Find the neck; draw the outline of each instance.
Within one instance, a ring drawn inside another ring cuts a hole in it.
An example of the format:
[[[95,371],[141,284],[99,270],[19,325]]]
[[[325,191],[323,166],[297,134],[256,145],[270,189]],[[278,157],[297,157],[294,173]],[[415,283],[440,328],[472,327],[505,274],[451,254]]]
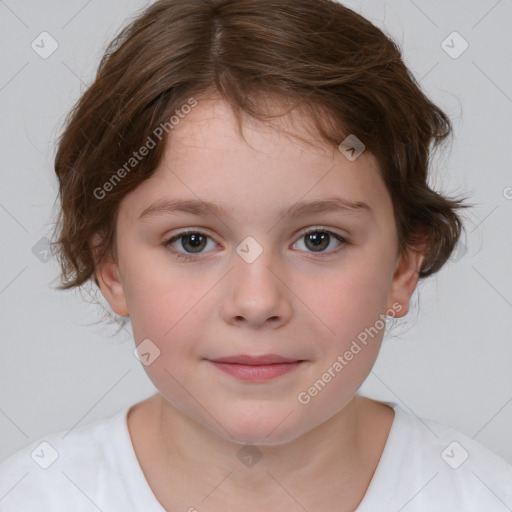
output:
[[[139,462],[156,497],[164,506],[183,510],[214,511],[237,509],[241,511],[276,510],[354,510],[362,500],[370,482],[385,444],[394,415],[389,407],[359,396],[354,397],[344,408],[321,425],[292,441],[276,446],[244,446],[221,438],[180,412],[158,393],[148,400],[149,410],[139,420],[145,419],[145,426],[132,421],[134,445],[136,449],[136,431],[145,433],[139,440]]]

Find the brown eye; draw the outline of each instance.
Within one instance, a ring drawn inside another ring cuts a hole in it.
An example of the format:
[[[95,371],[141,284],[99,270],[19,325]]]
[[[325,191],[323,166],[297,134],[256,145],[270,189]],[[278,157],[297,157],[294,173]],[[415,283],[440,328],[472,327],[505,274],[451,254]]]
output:
[[[314,251],[321,251],[328,247],[331,238],[329,234],[325,232],[313,232],[305,235],[305,245],[310,249]]]
[[[189,252],[195,253],[200,252],[206,245],[207,236],[206,237],[199,233],[194,233],[192,234],[188,234],[180,237],[181,239],[181,244],[182,248]]]
[[[209,250],[204,250],[208,245],[208,243],[213,244],[213,249],[216,244],[210,237],[203,233],[194,231],[189,231],[174,236],[162,244],[172,250],[178,258],[186,258],[201,254],[205,252],[209,252]]]
[[[304,243],[305,249],[298,248],[307,252],[319,253],[319,254],[336,252],[339,247],[343,245],[347,245],[349,241],[337,234],[330,231],[322,230],[312,230],[302,235],[298,242],[295,245],[299,244],[303,239]],[[331,245],[331,250],[325,250],[330,247]]]

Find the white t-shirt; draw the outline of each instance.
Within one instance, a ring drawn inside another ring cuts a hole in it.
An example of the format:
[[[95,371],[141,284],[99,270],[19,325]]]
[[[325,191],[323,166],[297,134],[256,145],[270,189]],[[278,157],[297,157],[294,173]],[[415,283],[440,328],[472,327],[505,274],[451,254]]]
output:
[[[65,431],[46,435],[10,456],[0,464],[0,512],[165,512],[153,494],[135,455],[127,424],[128,406],[115,415],[88,423],[71,431],[67,436]],[[356,512],[503,512],[512,510],[512,466],[477,442],[451,428],[430,420],[419,419],[392,402],[384,402],[395,409],[395,417],[383,452],[367,492]],[[199,502],[196,507],[199,512],[201,508]]]

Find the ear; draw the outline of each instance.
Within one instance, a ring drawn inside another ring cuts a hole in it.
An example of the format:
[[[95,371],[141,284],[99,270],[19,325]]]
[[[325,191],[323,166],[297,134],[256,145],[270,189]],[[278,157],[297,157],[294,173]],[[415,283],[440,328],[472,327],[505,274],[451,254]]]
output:
[[[397,317],[403,317],[409,312],[409,301],[417,285],[419,278],[419,271],[424,257],[423,246],[414,248],[416,250],[409,250],[405,256],[400,256],[397,261],[391,285],[388,306],[389,309],[397,310],[392,305],[398,302],[403,307],[398,313],[393,316]]]
[[[129,316],[129,314],[124,289],[119,270],[118,264],[111,258],[95,264],[95,273],[99,283],[102,294],[108,302],[114,312],[121,316]],[[92,245],[96,262],[97,246],[94,242]],[[99,237],[95,236],[93,239],[97,243]]]

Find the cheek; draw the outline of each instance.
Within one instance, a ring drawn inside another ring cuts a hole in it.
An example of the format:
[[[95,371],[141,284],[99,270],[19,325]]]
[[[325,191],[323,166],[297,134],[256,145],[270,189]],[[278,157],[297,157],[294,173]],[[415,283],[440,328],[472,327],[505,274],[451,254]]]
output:
[[[182,338],[176,335],[186,326],[197,321],[199,310],[203,304],[200,300],[207,290],[208,279],[194,279],[187,273],[174,270],[171,276],[165,265],[161,266],[157,264],[148,265],[141,261],[135,261],[126,271],[130,278],[125,287],[126,297],[134,334],[137,343],[146,338],[154,339],[155,343],[165,346]]]
[[[193,374],[190,370],[190,364],[198,358],[198,347],[204,334],[201,329],[201,318],[208,303],[207,298],[200,299],[208,289],[204,289],[207,283],[198,283],[177,273],[170,279],[155,278],[156,271],[146,270],[134,273],[130,290],[130,313],[133,332],[136,344],[152,342],[148,345],[155,356],[153,361],[144,366],[144,370],[160,392],[176,405],[181,404],[180,408],[186,410],[191,395],[184,390],[196,393],[193,386]]]
[[[322,333],[328,334],[316,338],[319,360],[305,380],[296,398],[303,409],[302,413],[308,422],[313,418],[325,420],[348,403],[366,379],[372,368],[378,355],[386,325],[385,319],[388,289],[389,284],[385,278],[385,270],[375,265],[372,273],[362,258],[359,264],[348,267],[346,271],[337,272],[322,280],[322,293],[307,293],[307,286],[304,287],[304,302],[319,316],[310,315],[312,323],[322,327]]]
[[[362,332],[376,323],[386,311],[390,283],[388,277],[389,270],[383,258],[366,258],[361,253],[361,257],[353,258],[339,269],[315,280],[315,286],[311,288],[311,280],[306,280],[302,285],[300,295],[303,301],[318,317],[317,322],[325,327],[327,346],[340,351]]]

